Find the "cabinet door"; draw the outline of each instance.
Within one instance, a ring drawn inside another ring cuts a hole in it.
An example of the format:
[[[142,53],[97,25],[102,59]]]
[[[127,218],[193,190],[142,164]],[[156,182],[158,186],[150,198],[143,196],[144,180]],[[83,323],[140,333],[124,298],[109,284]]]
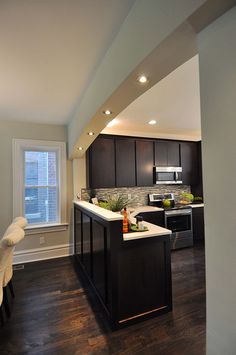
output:
[[[86,214],[82,213],[82,228],[83,248],[83,254],[82,258],[84,267],[87,273],[91,278],[92,275],[92,255],[91,251],[92,247],[91,240],[91,219]]]
[[[193,234],[194,242],[200,241],[204,241],[204,208],[202,207],[196,207],[192,209],[193,228]]]
[[[155,166],[168,166],[168,147],[167,142],[155,142]]]
[[[163,141],[159,141],[155,142],[155,165],[158,166],[180,166],[180,145],[178,142],[172,141],[165,142]]]
[[[113,138],[109,138],[99,137],[93,143],[90,148],[89,157],[90,162],[89,166],[90,188],[102,188],[115,187],[115,147]]]
[[[161,227],[164,227],[164,211],[160,211],[156,212],[155,211],[153,212],[144,212],[140,213],[135,217],[139,216],[143,217],[143,220],[149,223],[151,223],[157,225]]]
[[[97,221],[93,220],[93,280],[94,284],[102,299],[105,304],[107,303],[107,265],[106,244],[107,246],[106,239],[106,232],[104,226],[98,223]]]
[[[168,166],[174,166],[172,167],[178,166],[176,167],[180,166],[180,144],[177,142],[172,141],[174,142],[169,141],[168,144]]]
[[[181,163],[183,170],[183,175],[182,173],[183,180],[183,184],[189,185],[193,185],[197,183],[199,178],[198,165],[198,158],[197,143],[193,142],[182,142],[181,145]]]
[[[137,182],[137,186],[152,186],[153,184],[153,176],[154,156],[154,152],[153,141],[137,140],[136,143],[136,164]]]
[[[116,139],[115,145],[116,147],[116,186],[119,187],[127,187],[134,186],[136,185],[135,166],[135,140],[131,139]]]
[[[82,215],[81,211],[77,208],[75,206],[74,211],[74,254],[81,262],[82,260],[83,248],[82,229]]]

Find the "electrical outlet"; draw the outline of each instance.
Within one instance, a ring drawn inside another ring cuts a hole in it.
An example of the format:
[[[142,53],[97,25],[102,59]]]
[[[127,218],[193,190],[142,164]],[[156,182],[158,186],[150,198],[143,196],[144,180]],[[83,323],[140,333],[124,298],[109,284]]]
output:
[[[40,245],[43,244],[45,244],[45,239],[42,235],[39,239],[40,243]]]
[[[131,200],[131,194],[128,194],[128,200]]]

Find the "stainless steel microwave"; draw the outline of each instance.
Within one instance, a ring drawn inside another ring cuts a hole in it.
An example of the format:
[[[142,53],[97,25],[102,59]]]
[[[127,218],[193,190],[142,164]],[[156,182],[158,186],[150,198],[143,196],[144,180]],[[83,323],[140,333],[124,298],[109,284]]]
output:
[[[181,184],[183,183],[182,178],[182,167],[159,167],[155,166],[154,169],[154,183],[157,184]]]

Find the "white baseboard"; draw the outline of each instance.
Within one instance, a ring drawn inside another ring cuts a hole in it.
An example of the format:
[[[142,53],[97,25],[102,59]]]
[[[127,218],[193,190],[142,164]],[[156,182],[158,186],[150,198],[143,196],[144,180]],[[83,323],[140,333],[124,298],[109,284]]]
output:
[[[56,246],[32,249],[21,251],[15,251],[14,255],[13,262],[14,265],[19,264],[26,263],[43,260],[51,259],[68,256],[73,254],[73,244],[65,244]]]

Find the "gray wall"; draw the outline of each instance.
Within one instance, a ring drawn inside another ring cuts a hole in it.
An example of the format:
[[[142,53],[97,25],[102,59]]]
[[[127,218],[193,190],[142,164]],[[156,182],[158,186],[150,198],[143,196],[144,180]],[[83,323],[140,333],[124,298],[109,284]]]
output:
[[[235,193],[236,171],[236,6],[221,17],[211,25],[201,32],[198,38],[199,46],[200,70],[200,81],[202,116],[203,166],[204,193],[205,203],[206,240],[206,276],[207,298],[207,355],[232,355],[236,353],[236,231],[236,204]]]
[[[12,202],[13,198],[12,193],[12,138],[24,139],[49,140],[62,141],[67,142],[67,130],[65,126],[22,123],[9,122],[5,121],[0,121],[0,196],[1,200],[0,219],[0,238],[6,228],[12,220]],[[70,242],[70,230],[68,227],[66,231],[54,233],[44,233],[27,235],[24,241],[18,246],[17,250],[26,251],[30,249],[44,248],[67,244]],[[72,193],[72,183],[71,162],[67,161],[67,194],[68,198],[67,205],[68,222],[70,222]],[[45,244],[40,245],[39,238],[42,234],[45,238]]]

